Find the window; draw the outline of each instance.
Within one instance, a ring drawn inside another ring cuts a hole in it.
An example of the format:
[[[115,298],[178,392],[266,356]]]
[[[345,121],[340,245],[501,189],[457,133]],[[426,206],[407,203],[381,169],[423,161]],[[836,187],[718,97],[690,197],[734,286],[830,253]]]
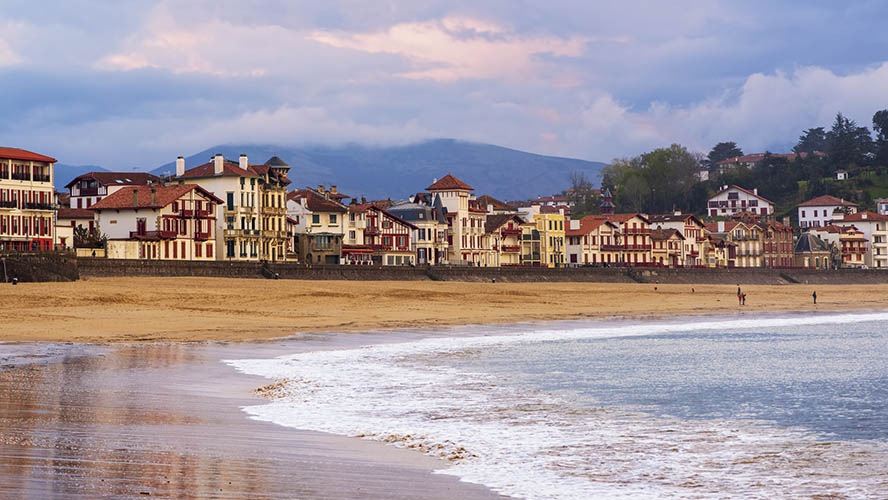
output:
[[[337,215],[335,214],[330,214],[329,217],[329,224],[334,225],[332,224],[337,224]]]
[[[320,215],[318,214],[312,214],[312,224],[315,225],[321,224],[320,223]]]
[[[349,231],[349,237],[352,241],[353,240],[356,238],[356,233],[354,230],[350,230],[352,231]]]

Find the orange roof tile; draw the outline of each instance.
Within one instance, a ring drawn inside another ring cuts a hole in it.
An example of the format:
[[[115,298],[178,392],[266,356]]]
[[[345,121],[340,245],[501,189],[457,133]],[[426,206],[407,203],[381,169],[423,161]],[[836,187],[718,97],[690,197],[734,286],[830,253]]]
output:
[[[56,163],[57,159],[22,149],[6,147],[0,147],[0,159],[9,159],[25,161],[34,161],[50,163]]]
[[[135,186],[125,187],[108,196],[91,206],[91,210],[145,208],[163,208],[192,190],[199,190],[204,196],[220,205],[223,201],[194,183],[189,185],[163,186],[153,186],[149,187]],[[154,191],[154,201],[152,204],[152,191]],[[134,191],[136,199],[134,204]]]
[[[425,189],[429,191],[440,190],[466,190],[471,191],[475,189],[455,177],[451,174],[448,174]]]

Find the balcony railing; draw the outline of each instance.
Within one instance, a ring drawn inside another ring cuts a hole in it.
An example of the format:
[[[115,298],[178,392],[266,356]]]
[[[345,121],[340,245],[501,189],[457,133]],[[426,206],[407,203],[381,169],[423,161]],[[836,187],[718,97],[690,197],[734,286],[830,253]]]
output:
[[[190,209],[184,209],[184,208],[180,210],[180,216],[183,217],[188,218],[193,217],[194,214],[194,210]]]
[[[503,236],[512,235],[521,235],[523,231],[519,228],[503,228],[501,232]]]
[[[17,208],[17,201],[8,200],[6,201],[0,201],[0,208]]]
[[[29,173],[14,173],[16,172],[12,173],[11,178],[13,180],[30,181],[31,177]]]
[[[52,204],[44,203],[25,203],[25,209],[36,210],[54,210],[54,206]]]
[[[623,246],[621,245],[609,244],[604,244],[600,247],[602,251],[618,251],[623,250]]]
[[[642,234],[650,234],[651,230],[648,228],[625,228],[623,231],[624,234],[628,234],[630,235],[637,234],[635,235]]]
[[[170,239],[174,239],[178,236],[176,231],[169,231],[162,230],[158,231],[144,231],[140,232],[136,231],[130,231],[130,239],[133,239],[139,236],[149,238]]]
[[[201,209],[203,210],[194,210],[194,217],[197,218],[205,218],[209,216],[210,215],[208,210]]]
[[[367,235],[374,235],[379,234],[379,230],[377,228],[373,227],[368,227],[364,229],[364,234]]]
[[[194,235],[194,239],[200,241],[205,241],[209,239],[210,237],[210,233],[208,232],[195,232]]]
[[[513,252],[515,253],[520,252],[520,246],[516,245],[503,245],[502,247],[502,251],[505,252]]]

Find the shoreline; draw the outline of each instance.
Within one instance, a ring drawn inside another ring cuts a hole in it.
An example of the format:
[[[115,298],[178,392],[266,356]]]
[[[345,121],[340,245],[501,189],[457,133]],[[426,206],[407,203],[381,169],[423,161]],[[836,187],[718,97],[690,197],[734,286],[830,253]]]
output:
[[[0,321],[5,325],[0,340],[93,343],[252,341],[284,338],[300,332],[360,332],[420,327],[437,328],[464,325],[486,325],[584,319],[662,318],[677,314],[694,315],[761,312],[840,311],[888,308],[888,285],[746,285],[747,306],[737,305],[736,284],[704,285],[588,283],[497,283],[314,281],[179,277],[175,278],[100,278],[68,283],[29,283],[0,287]],[[818,306],[812,305],[812,291],[818,291]]]

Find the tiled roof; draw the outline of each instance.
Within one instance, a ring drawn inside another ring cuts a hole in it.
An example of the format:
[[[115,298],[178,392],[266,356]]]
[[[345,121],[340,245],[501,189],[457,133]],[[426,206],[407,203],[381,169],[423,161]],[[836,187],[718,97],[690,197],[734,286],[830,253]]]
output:
[[[58,209],[58,213],[57,217],[60,219],[91,219],[95,216],[93,210],[84,208],[79,208],[61,207]]]
[[[590,233],[602,225],[609,223],[606,219],[599,217],[601,216],[591,215],[583,217],[579,222],[581,226],[576,230],[566,229],[564,234],[567,236],[582,236]],[[616,226],[616,224],[611,222],[610,225]]]
[[[620,213],[616,214],[610,214],[592,215],[586,217],[592,217],[601,219],[621,224],[626,222],[631,219],[635,217],[639,218],[643,221],[649,224],[650,220],[644,215],[639,213]]]
[[[98,171],[82,174],[73,179],[64,187],[69,188],[81,180],[93,180],[100,184],[105,186],[122,185],[147,185],[149,182],[154,183],[160,183],[161,179],[153,174],[142,172],[104,172]]]
[[[477,200],[479,204],[483,207],[487,207],[489,205],[493,206],[493,209],[498,210],[505,210],[514,211],[515,209],[509,205],[492,197],[488,195],[481,195]]]
[[[209,162],[192,168],[185,171],[181,177],[176,177],[177,179],[227,176],[246,177],[259,177],[255,172],[242,169],[238,163],[226,159],[223,162],[223,170],[221,175],[215,174],[215,164],[213,160]]]
[[[429,191],[438,190],[473,190],[475,189],[455,177],[452,174],[448,174],[425,189]]]
[[[814,206],[818,207],[825,206],[859,206],[855,203],[851,202],[829,195],[823,195],[804,202],[798,205],[800,207],[805,207]]]
[[[56,163],[57,159],[22,149],[6,147],[0,147],[0,159],[9,159],[25,161],[33,161],[51,163]]]
[[[814,252],[822,252],[829,253],[830,251],[829,246],[818,237],[809,233],[802,233],[799,237],[794,250],[795,253]]]
[[[863,211],[850,215],[846,215],[841,219],[833,219],[831,223],[854,222],[863,222],[876,221],[881,222],[888,221],[888,216],[879,214],[869,211]]]
[[[724,232],[729,232],[733,230],[741,222],[735,221],[725,221],[724,226]],[[715,233],[719,232],[718,229],[718,223],[706,223],[705,227],[707,231]]]
[[[106,197],[90,207],[93,210],[143,208],[163,208],[192,190],[198,190],[206,197],[218,204],[223,203],[221,200],[197,185],[190,184],[188,185],[162,186],[153,186],[149,187],[133,186],[125,187]],[[134,203],[134,190],[136,193],[137,203]],[[154,193],[154,203],[152,203],[152,189]]]
[[[676,236],[683,240],[685,239],[682,234],[678,230],[674,229],[653,229],[650,234],[652,240],[667,240],[672,237]]]
[[[668,222],[680,222],[684,223],[687,219],[691,219],[696,222],[700,227],[704,226],[704,223],[699,218],[692,214],[655,214],[653,215],[649,215],[648,218],[652,224]]]
[[[292,191],[287,194],[287,199],[301,203],[302,198],[306,200],[306,207],[313,212],[333,212],[344,213],[348,211],[348,208],[340,203],[326,198],[322,195],[311,189],[304,189],[297,191]]]
[[[492,233],[496,231],[506,224],[508,221],[513,220],[519,225],[523,223],[523,221],[517,214],[496,214],[492,215],[487,215],[485,223],[485,233]]]
[[[289,165],[276,155],[268,159],[265,163],[265,165],[276,167],[289,167]]]

